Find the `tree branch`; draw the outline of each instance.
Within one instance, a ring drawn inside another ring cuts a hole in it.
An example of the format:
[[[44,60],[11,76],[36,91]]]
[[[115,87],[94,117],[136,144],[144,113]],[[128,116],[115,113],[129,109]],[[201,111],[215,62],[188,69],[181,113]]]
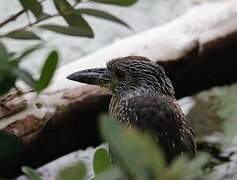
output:
[[[11,22],[14,21],[21,15],[26,11],[24,9],[11,16],[2,22],[0,22],[0,27],[2,27]],[[41,0],[40,3],[42,3],[47,0]]]
[[[21,15],[26,11],[22,10],[20,11],[14,15],[11,16],[2,22],[0,23],[0,27],[2,27],[11,22],[14,21]]]

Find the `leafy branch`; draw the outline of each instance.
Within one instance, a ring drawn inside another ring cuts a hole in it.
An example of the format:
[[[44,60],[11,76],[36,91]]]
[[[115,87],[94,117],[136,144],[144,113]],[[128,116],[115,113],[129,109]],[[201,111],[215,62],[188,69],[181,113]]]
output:
[[[12,15],[6,19],[4,21],[0,22],[0,28],[4,26],[13,21],[14,21],[20,16],[26,12],[26,11],[27,10],[23,9],[21,10],[15,14],[13,15]],[[45,1],[47,0],[42,0],[38,3],[42,3],[41,4]]]
[[[31,12],[35,16],[36,20],[32,23],[30,22],[29,24],[22,27],[14,30],[10,32],[0,35],[0,38],[2,38],[25,39],[39,40],[40,39],[38,35],[31,31],[27,30],[27,28],[32,27],[40,28],[46,30],[66,35],[77,36],[82,36],[91,38],[95,37],[92,29],[85,19],[81,15],[88,15],[104,19],[115,22],[128,28],[131,28],[127,24],[115,16],[107,12],[100,10],[89,8],[76,8],[78,4],[84,3],[80,1],[76,1],[72,6],[68,1],[64,0],[54,0],[54,4],[56,9],[57,9],[58,13],[52,15],[44,13],[42,4],[45,0],[40,1],[34,0],[19,0],[22,5],[24,9],[9,18],[0,24],[0,27],[3,26],[19,17],[21,14]],[[118,0],[114,1],[110,0],[92,0],[88,2],[103,3],[115,5],[125,6],[129,6],[135,3],[137,0]],[[66,22],[67,22],[68,26],[64,26],[57,24],[45,24],[38,26],[34,26],[40,23],[55,17],[59,17],[59,16],[63,17]]]
[[[107,20],[117,23],[126,27],[130,28],[127,24],[115,16],[101,10],[89,8],[77,8],[77,4],[78,5],[84,2],[83,1],[75,0],[75,3],[71,4],[66,0],[53,0],[54,6],[57,11],[57,14],[48,14],[44,12],[44,8],[42,3],[47,0],[18,0],[21,5],[23,9],[0,23],[0,27],[3,27],[9,23],[15,20],[20,16],[25,13],[33,15],[35,20],[24,26],[13,30],[4,34],[0,34],[0,39],[7,38],[18,40],[41,40],[40,36],[32,30],[35,28],[39,28],[45,30],[71,36],[75,36],[93,38],[94,34],[93,30],[89,24],[83,16],[84,15],[88,15]],[[51,52],[47,59],[45,60],[40,78],[41,79],[35,80],[30,73],[23,69],[21,69],[19,65],[24,57],[38,49],[37,47],[31,47],[20,54],[18,58],[11,54],[10,52],[2,42],[0,48],[0,95],[7,93],[11,88],[15,87],[16,79],[20,79],[23,81],[37,92],[40,92],[48,86],[52,77],[57,66],[59,57],[57,52]],[[87,2],[94,3],[102,3],[114,5],[127,6],[134,4],[137,0],[91,0]],[[42,23],[54,17],[62,17],[66,21],[67,25],[53,24]]]

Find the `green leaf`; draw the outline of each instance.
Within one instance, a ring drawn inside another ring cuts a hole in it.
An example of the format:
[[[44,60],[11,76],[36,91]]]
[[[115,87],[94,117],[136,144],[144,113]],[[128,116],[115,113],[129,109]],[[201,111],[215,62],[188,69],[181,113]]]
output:
[[[39,174],[38,172],[33,169],[29,167],[24,166],[23,168],[22,166],[22,172],[26,174],[29,179],[30,180],[42,180],[42,179]]]
[[[40,37],[38,36],[33,32],[25,30],[21,29],[23,30],[18,30],[12,31],[5,35],[6,37],[15,39],[26,40],[40,40]]]
[[[106,149],[102,148],[98,149],[95,153],[93,162],[93,166],[95,175],[97,175],[107,170],[108,169],[112,168],[112,161],[111,157],[108,153]]]
[[[83,29],[83,31],[90,33],[88,34],[93,34],[93,30],[92,29],[85,19],[79,14],[74,12],[70,12],[72,13],[68,13],[67,15],[63,15],[64,18],[70,27],[73,27]]]
[[[0,86],[0,95],[2,95],[8,92],[15,84],[17,78],[19,78],[25,82],[25,83],[34,88],[36,83],[35,81],[29,73],[23,70],[18,68],[18,59],[19,59],[22,58],[34,50],[37,47],[28,50],[28,51],[23,52],[23,54],[17,59],[12,59],[11,61],[9,60],[10,56],[7,51],[3,44],[0,43]]]
[[[59,179],[62,180],[84,180],[84,179],[86,175],[86,169],[85,165],[81,162],[79,162],[75,164],[60,171],[59,174]]]
[[[16,81],[16,77],[11,74],[8,74],[0,72],[0,95],[3,95],[7,93],[10,89],[14,87]]]
[[[4,61],[5,62],[7,62],[9,59],[9,55],[7,50],[4,44],[0,42],[0,63]]]
[[[204,153],[199,153],[195,158],[190,161],[189,160],[188,167],[186,163],[186,168],[184,168],[188,170],[186,172],[185,170],[185,175],[186,179],[191,180],[193,179],[194,180],[198,179],[198,177],[204,177],[204,172],[200,170],[206,165],[207,165],[208,162],[210,162],[211,158],[210,154]]]
[[[35,90],[39,92],[46,88],[49,84],[57,67],[58,61],[58,55],[56,51],[52,51],[47,58],[43,67],[41,73],[40,79],[37,81],[36,85]]]
[[[14,76],[10,73],[12,69],[12,67],[9,61],[9,58],[10,56],[5,46],[0,41],[0,95],[2,95],[8,92],[14,85],[16,80],[15,76]]]
[[[186,155],[184,156],[180,156],[175,159],[169,167],[167,167],[163,173],[159,174],[159,178],[156,179],[160,179],[168,180],[172,179],[183,180],[185,180],[183,179],[190,180],[204,179],[199,177],[204,177],[204,172],[201,171],[210,159],[210,156],[207,154],[202,153],[198,155],[198,156],[191,160]]]
[[[100,18],[112,21],[116,23],[118,23],[127,27],[128,28],[130,28],[130,26],[115,16],[106,12],[99,10],[87,8],[82,8],[78,9],[75,9],[73,12],[81,13],[97,17],[98,18]]]
[[[103,117],[101,123],[101,127],[102,135],[106,141],[110,144],[110,148],[113,154],[118,162],[124,170],[133,176],[132,180],[133,179],[139,180],[150,179],[154,179],[158,174],[162,172],[165,166],[165,160],[163,154],[156,145],[151,138],[132,129],[128,129],[120,125],[111,119],[107,117]]]
[[[2,73],[0,73],[1,78],[0,79],[0,88],[1,86],[0,91],[0,95],[3,95],[7,93],[10,89],[14,87],[16,80],[15,76],[9,75],[2,76]]]
[[[73,8],[69,2],[65,0],[53,0],[54,3],[57,10],[58,10],[59,14],[60,14],[62,15],[67,13],[68,12],[73,10]]]
[[[3,158],[7,156],[21,152],[23,149],[23,145],[21,141],[16,136],[5,133],[7,132],[0,131],[0,158]]]
[[[94,1],[95,2],[109,4],[123,6],[130,6],[137,2],[137,0],[91,0],[89,1]]]
[[[175,160],[172,162],[171,166],[168,167],[170,168],[165,169],[165,171],[159,174],[159,178],[157,179],[162,179],[166,180],[173,179],[182,180],[185,175],[186,171],[183,170],[188,168],[187,167],[189,160],[186,156],[181,156],[179,157]]]
[[[121,169],[117,167],[114,167],[110,169],[105,171],[106,172],[101,173],[97,175],[96,176],[93,180],[112,180],[127,179],[124,174],[121,170]]]
[[[8,60],[3,58],[4,59],[0,59],[0,73],[3,73],[1,72],[5,73],[7,70],[8,74],[12,69],[12,66]]]
[[[82,17],[80,13],[76,13],[73,11],[73,7],[65,0],[54,0],[54,3],[58,11],[63,17],[70,27],[71,28],[79,28],[81,31],[86,32],[91,35],[92,33],[93,35],[93,31],[92,29],[85,19]]]
[[[41,5],[38,1],[39,0],[19,0],[22,5],[25,11],[26,10],[30,10],[34,15],[38,20],[42,15],[43,13],[43,9]]]
[[[89,31],[86,29],[81,28],[77,27],[68,27],[57,25],[49,24],[45,24],[47,25],[41,25],[37,27],[39,27],[43,29],[44,29],[55,32],[67,35],[76,36],[81,36],[86,37],[93,38],[94,36],[93,32]]]

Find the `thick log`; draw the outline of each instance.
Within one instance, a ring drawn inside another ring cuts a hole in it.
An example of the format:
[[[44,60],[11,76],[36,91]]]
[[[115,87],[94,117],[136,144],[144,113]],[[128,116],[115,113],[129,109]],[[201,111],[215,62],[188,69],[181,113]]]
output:
[[[237,78],[237,71],[234,70],[237,64],[236,58],[237,54],[236,52],[237,44],[237,31],[231,33],[227,36],[213,40],[202,45],[202,47],[198,44],[194,49],[185,56],[181,58],[177,61],[158,61],[157,63],[163,66],[167,72],[173,83],[176,93],[176,97],[179,98],[192,95],[198,92],[209,89],[213,87],[218,86],[228,85],[236,82]],[[200,48],[202,48],[202,52],[200,52]]]
[[[123,56],[134,55],[141,55],[152,59],[164,67],[173,83],[175,88],[177,98],[188,96],[215,86],[227,85],[236,82],[237,78],[237,72],[235,68],[237,64],[237,55],[236,51],[237,47],[237,0],[229,0],[209,3],[196,7],[177,19],[165,25],[120,41],[106,48],[63,67],[58,72],[51,87],[45,92],[38,97],[32,92],[23,92],[23,94],[16,94],[13,92],[9,95],[2,97],[3,101],[10,98],[12,104],[18,102],[19,106],[15,107],[11,107],[4,103],[5,106],[0,108],[0,116],[1,120],[0,127],[5,131],[15,135],[21,138],[25,146],[25,150],[15,156],[0,160],[0,176],[12,177],[20,173],[20,166],[25,165],[37,167],[65,154],[75,150],[97,145],[101,142],[99,136],[97,127],[99,114],[107,111],[110,98],[110,94],[106,90],[94,86],[84,85],[66,80],[66,76],[74,71],[87,68],[105,66],[106,62],[110,59]],[[25,85],[19,84],[25,90]]]
[[[56,92],[53,94],[45,94],[40,101],[51,101],[52,97],[57,98],[58,106],[54,109],[54,113],[48,111],[42,110],[44,115],[40,118],[36,116],[41,113],[36,110],[29,115],[10,124],[3,129],[4,131],[15,135],[21,138],[25,146],[24,150],[18,154],[4,159],[0,159],[0,177],[14,177],[20,174],[20,167],[24,165],[30,166],[36,168],[63,155],[78,149],[84,149],[90,146],[95,146],[99,145],[101,141],[98,130],[97,125],[98,116],[102,113],[107,111],[110,99],[107,90],[92,86],[86,86],[73,89],[64,90]],[[41,104],[40,110],[45,106],[50,109],[50,106],[55,102],[51,102],[52,104]],[[35,106],[32,103],[31,106]]]

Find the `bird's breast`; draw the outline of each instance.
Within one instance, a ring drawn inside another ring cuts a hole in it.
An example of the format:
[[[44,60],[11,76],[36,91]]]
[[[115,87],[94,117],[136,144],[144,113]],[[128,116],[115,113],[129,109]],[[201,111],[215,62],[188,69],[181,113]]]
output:
[[[129,108],[129,103],[128,99],[124,98],[116,97],[112,97],[109,108],[109,112],[111,116],[122,124],[128,127],[132,125],[132,121],[137,118],[134,116],[136,116],[133,112],[132,108],[130,106]]]

